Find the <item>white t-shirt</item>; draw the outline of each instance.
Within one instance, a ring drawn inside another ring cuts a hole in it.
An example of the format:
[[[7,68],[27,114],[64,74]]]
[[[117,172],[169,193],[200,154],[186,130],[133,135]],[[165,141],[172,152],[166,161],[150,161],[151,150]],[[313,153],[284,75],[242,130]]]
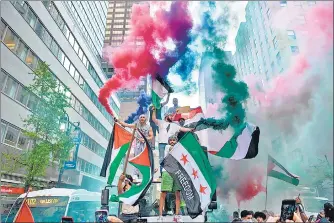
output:
[[[161,143],[168,143],[168,138],[173,135],[174,135],[179,131],[180,131],[181,126],[178,125],[174,123],[163,121],[165,120],[156,120],[158,121],[159,133],[158,142]]]

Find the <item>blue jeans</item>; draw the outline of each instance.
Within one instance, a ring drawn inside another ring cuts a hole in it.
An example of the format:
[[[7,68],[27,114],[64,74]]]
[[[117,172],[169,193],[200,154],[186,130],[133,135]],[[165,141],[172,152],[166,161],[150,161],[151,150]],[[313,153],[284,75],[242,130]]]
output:
[[[165,150],[165,146],[166,148],[167,143],[159,143],[159,155],[160,171],[161,176],[162,174],[162,168],[161,164],[164,158]]]

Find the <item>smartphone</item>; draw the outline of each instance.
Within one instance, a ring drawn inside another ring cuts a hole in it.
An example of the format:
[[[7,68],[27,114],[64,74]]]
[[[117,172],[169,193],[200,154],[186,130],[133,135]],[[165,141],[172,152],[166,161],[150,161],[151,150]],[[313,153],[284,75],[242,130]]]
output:
[[[282,200],[281,211],[280,220],[281,222],[285,222],[287,220],[293,220],[293,216],[295,211],[296,211],[296,200],[292,199]]]
[[[108,222],[108,211],[106,210],[99,210],[95,211],[95,222],[98,223],[103,223]]]

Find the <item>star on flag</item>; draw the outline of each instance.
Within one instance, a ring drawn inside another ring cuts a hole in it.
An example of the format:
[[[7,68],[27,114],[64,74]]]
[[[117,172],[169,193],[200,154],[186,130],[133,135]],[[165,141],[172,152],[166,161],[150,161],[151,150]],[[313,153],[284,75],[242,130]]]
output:
[[[198,171],[196,171],[193,167],[193,173],[192,174],[194,177],[194,179],[198,178]]]
[[[205,191],[207,188],[208,187],[205,187],[200,184],[200,193],[205,194],[206,194]]]
[[[187,158],[187,155],[182,154],[181,162],[182,161],[184,162],[184,166],[187,162],[189,162]]]

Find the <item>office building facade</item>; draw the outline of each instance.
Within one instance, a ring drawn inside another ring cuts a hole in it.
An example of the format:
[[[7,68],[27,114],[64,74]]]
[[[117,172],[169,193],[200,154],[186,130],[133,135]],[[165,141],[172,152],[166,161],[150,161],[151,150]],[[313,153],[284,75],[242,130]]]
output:
[[[99,177],[100,170],[113,126],[113,120],[98,100],[98,93],[106,79],[105,74],[101,67],[101,60],[104,31],[107,9],[107,2],[57,1],[1,1],[1,22],[0,26],[1,48],[1,74],[0,78],[1,102],[1,153],[20,153],[30,149],[33,143],[23,133],[23,120],[38,105],[40,98],[28,92],[26,87],[33,82],[33,72],[39,61],[45,61],[49,66],[50,72],[55,76],[60,88],[65,86],[70,90],[65,94],[69,97],[71,107],[66,110],[70,122],[80,122],[82,133],[82,139],[79,148],[76,169],[65,171],[62,179],[62,183],[91,190],[100,189],[91,187],[105,184],[106,180]],[[14,173],[1,173],[1,183],[11,187],[22,187],[24,180],[24,169]],[[58,178],[58,167],[49,166],[46,176],[36,179],[43,188],[53,186]],[[111,95],[110,102],[113,111],[118,118],[120,103],[116,95]]]
[[[305,16],[307,10],[319,4],[327,4],[326,2],[316,1],[249,1],[246,7],[246,22],[241,23],[235,39],[236,51],[233,57],[234,63],[237,69],[240,80],[245,76],[251,74],[260,77],[263,86],[269,80],[287,70],[293,58],[304,50],[300,42],[305,33],[302,29],[297,28],[307,23]],[[275,16],[283,9],[287,10],[289,21],[282,22],[284,27],[279,27],[275,26],[274,21]],[[259,106],[259,102],[252,97],[247,104],[248,107]]]

